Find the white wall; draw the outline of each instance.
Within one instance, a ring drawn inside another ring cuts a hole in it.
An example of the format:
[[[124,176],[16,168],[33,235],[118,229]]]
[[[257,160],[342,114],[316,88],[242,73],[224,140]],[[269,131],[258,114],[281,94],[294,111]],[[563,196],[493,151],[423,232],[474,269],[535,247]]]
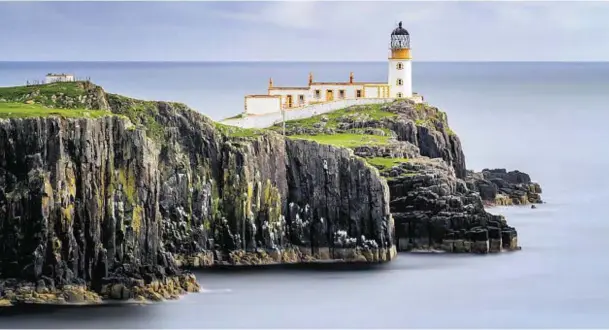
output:
[[[257,116],[253,116],[244,118],[229,119],[220,122],[224,124],[246,128],[265,128],[281,122],[284,114],[285,116],[285,120],[290,120],[301,119],[341,109],[354,105],[373,104],[378,104],[391,102],[395,99],[389,98],[381,98],[373,99],[364,98],[360,99],[351,99],[312,105],[299,109]]]
[[[368,98],[382,98],[391,96],[386,94],[385,90],[388,88],[384,86],[383,87],[375,86],[366,86],[365,89],[365,97]],[[388,93],[391,93],[390,89]]]
[[[412,97],[412,61],[403,59],[389,59],[388,76],[388,84],[391,86],[390,91],[390,96],[394,98],[397,97],[397,93],[402,93],[402,97]],[[402,78],[403,82],[402,86],[397,85],[397,80]],[[396,68],[398,63],[402,63],[403,67],[401,70]]]
[[[308,90],[296,89],[270,89],[270,95],[282,95],[282,105],[287,104],[287,95],[292,95],[293,99],[293,107],[299,107],[298,100],[299,100],[298,95],[304,95],[305,99],[304,105],[307,105],[311,103],[322,102],[326,102],[327,94],[328,89],[333,91],[333,100],[341,100],[340,95],[340,90],[344,90],[344,99],[356,99],[356,92],[359,88],[364,93],[364,84],[325,84],[312,84]],[[382,97],[382,95],[379,96],[376,92],[376,87],[374,87],[374,92],[372,96],[365,95],[368,97]],[[319,98],[315,98],[315,90],[320,90]]]
[[[245,110],[246,114],[258,115],[272,113],[276,113],[281,111],[280,98],[278,97],[258,97],[245,97],[245,104],[246,108]]]
[[[299,106],[299,95],[304,95],[304,105],[308,104],[308,103],[311,98],[311,91],[308,89],[270,89],[269,92],[270,95],[281,95],[281,104],[286,106],[287,102],[287,95],[292,95],[293,103],[294,108]]]
[[[67,75],[69,76],[48,76],[45,78],[45,82],[47,83],[62,82],[69,82],[74,81],[74,77],[71,75]]]
[[[335,84],[337,85],[329,84],[313,84],[311,87],[311,101],[316,102],[326,102],[327,94],[328,89],[333,91],[333,100],[341,100],[340,95],[340,90],[345,90],[345,99],[356,99],[356,90],[361,89],[363,93],[364,88],[363,84],[356,84]],[[320,98],[315,98],[315,90],[320,90]]]

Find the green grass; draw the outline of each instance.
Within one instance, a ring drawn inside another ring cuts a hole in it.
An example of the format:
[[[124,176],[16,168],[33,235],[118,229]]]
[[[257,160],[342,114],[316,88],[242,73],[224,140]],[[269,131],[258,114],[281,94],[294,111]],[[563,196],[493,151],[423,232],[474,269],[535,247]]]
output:
[[[396,165],[406,162],[410,161],[409,160],[408,158],[394,158],[378,157],[374,157],[372,158],[365,158],[366,162],[376,167],[380,170],[389,169]]]
[[[317,142],[321,144],[327,144],[341,147],[352,148],[363,146],[371,146],[384,145],[389,143],[389,137],[387,136],[357,134],[339,133],[338,134],[322,135],[316,135],[312,136],[308,135],[294,135],[289,138],[309,140]]]
[[[243,128],[222,124],[218,122],[214,122],[216,129],[220,131],[221,133],[230,137],[241,137],[245,138],[250,137],[255,137],[264,134],[266,131],[262,129],[248,128]]]
[[[286,121],[286,129],[290,129],[292,127],[304,127],[311,128],[316,124],[325,121],[321,118],[328,118],[325,122],[325,127],[332,128],[336,128],[337,124],[341,122],[349,121],[349,116],[365,117],[370,120],[380,120],[386,118],[392,118],[397,116],[397,114],[382,110],[384,104],[374,104],[370,105],[354,106],[307,118],[295,120]],[[271,128],[277,130],[282,128],[280,124]]]
[[[26,86],[0,87],[0,99],[4,99],[8,101],[17,99],[34,92],[42,96],[43,95],[50,97],[53,95],[61,94],[72,97],[77,97],[84,94],[83,82],[58,82],[56,83]]]
[[[145,127],[147,136],[156,141],[162,141],[164,134],[164,127],[157,121],[156,117],[158,113],[157,102],[140,100],[130,98],[116,94],[107,93],[107,98],[114,113],[125,116],[133,123],[137,125],[141,125]]]
[[[7,102],[0,102],[0,118],[25,118],[38,117],[59,116],[69,118],[81,118],[85,117],[92,118],[97,118],[105,116],[112,115],[112,113],[108,111],[96,110],[74,109],[61,109],[49,108],[36,104],[13,103]]]

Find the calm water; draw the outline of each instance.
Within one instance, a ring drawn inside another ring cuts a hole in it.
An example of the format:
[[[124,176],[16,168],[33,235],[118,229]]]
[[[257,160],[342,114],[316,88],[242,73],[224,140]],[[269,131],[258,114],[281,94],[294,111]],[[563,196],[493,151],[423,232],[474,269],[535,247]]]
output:
[[[543,185],[546,203],[535,210],[524,208],[496,208],[491,211],[504,214],[518,229],[523,250],[517,253],[488,256],[418,256],[401,254],[397,260],[381,268],[367,271],[265,271],[197,274],[206,292],[187,296],[180,301],[151,306],[129,306],[47,312],[2,317],[0,327],[192,328],[197,327],[349,328],[446,327],[506,328],[515,327],[609,327],[609,221],[605,205],[609,199],[609,129],[609,63],[414,63],[414,87],[431,103],[447,111],[451,125],[463,141],[468,167],[478,170],[488,166],[524,170]],[[182,101],[217,120],[241,112],[244,94],[265,92],[268,78],[272,76],[276,85],[306,84],[308,71],[313,71],[317,80],[347,80],[350,71],[354,71],[356,80],[381,81],[386,79],[386,63],[0,63],[0,86],[21,84],[28,80],[41,79],[46,72],[64,71],[90,77],[108,91],[148,99]]]

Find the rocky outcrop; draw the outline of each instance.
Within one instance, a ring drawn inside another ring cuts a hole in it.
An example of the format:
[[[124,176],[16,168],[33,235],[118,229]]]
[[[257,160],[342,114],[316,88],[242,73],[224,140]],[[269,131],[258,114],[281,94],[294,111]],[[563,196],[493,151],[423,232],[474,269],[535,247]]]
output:
[[[518,250],[517,231],[508,225],[504,217],[500,215],[493,215],[485,211],[479,195],[474,191],[469,190],[464,181],[456,177],[454,169],[440,159],[419,158],[383,170],[382,175],[386,177],[390,188],[391,202],[391,211],[395,221],[398,251],[436,251],[462,253],[477,253],[482,254]]]
[[[459,138],[449,127],[446,114],[437,108],[424,104],[418,104],[408,101],[398,101],[382,106],[355,106],[347,109],[317,117],[286,123],[286,134],[300,137],[308,135],[309,139],[342,143],[341,139],[332,139],[331,135],[344,134],[359,134],[362,141],[370,140],[369,136],[384,136],[388,138],[379,145],[361,145],[351,146],[356,155],[363,157],[371,164],[379,168],[381,175],[386,178],[390,189],[390,205],[395,224],[397,246],[399,251],[433,251],[483,253],[518,250],[517,231],[508,225],[504,217],[488,213],[484,208],[484,201],[488,200],[491,188],[495,188],[493,198],[503,193],[511,199],[517,196],[531,201],[539,199],[540,186],[531,182],[527,175],[517,172],[486,171],[475,175],[466,171],[465,158]]]
[[[453,167],[455,175],[459,178],[464,179],[466,174],[465,157],[462,148],[460,140],[456,134],[449,129],[446,113],[442,112],[438,108],[429,106],[422,104],[413,104],[409,102],[395,102],[387,107],[386,111],[396,113],[397,117],[383,120],[382,125],[390,129],[395,132],[399,141],[406,141],[415,145],[419,148],[421,156],[432,158],[441,158],[447,163]]]
[[[476,173],[472,171],[468,171],[466,180],[469,188],[478,192],[485,203],[492,205],[514,205],[539,204],[543,202],[541,198],[542,189],[538,183],[532,182],[528,174],[516,170],[508,172],[506,169],[484,169],[481,173]]]
[[[375,169],[346,149],[320,145],[314,142],[286,140],[276,133],[254,134],[230,131],[180,104],[137,101],[115,95],[105,95],[105,101],[115,115],[96,119],[39,118],[0,120],[0,304],[31,303],[97,303],[104,299],[160,300],[199,289],[194,277],[179,267],[186,266],[240,265],[328,261],[345,262],[381,262],[390,260],[395,256],[393,220],[389,211],[388,186]]]

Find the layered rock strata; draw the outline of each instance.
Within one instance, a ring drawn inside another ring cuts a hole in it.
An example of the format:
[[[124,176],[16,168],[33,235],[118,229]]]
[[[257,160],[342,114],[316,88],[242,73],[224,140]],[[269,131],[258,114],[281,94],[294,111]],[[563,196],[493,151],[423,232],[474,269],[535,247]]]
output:
[[[473,253],[482,254],[518,250],[517,231],[508,225],[504,216],[487,213],[478,194],[467,187],[464,181],[455,176],[453,168],[447,165],[443,160],[419,158],[383,170],[382,175],[386,177],[390,188],[391,202],[391,211],[396,223],[396,238],[399,251],[436,251],[460,253]]]
[[[540,185],[536,182],[532,182],[529,175],[517,170],[508,172],[506,169],[485,169],[478,173],[468,171],[466,181],[470,189],[478,191],[483,201],[490,205],[514,205],[537,204],[543,203],[541,196],[542,190]]]
[[[348,150],[306,141],[287,140],[275,133],[254,134],[221,126],[180,104],[141,101],[104,93],[103,102],[99,98],[99,88],[86,89],[95,93],[95,104],[106,104],[112,113],[97,119],[64,119],[56,117],[0,120],[0,304],[39,303],[98,303],[104,299],[134,300],[160,300],[199,290],[195,277],[179,268],[185,266],[240,265],[329,261],[374,263],[389,261],[395,256],[393,220],[389,211],[389,188],[376,169]]]
[[[519,250],[516,229],[509,226],[503,216],[490,214],[484,208],[485,202],[502,192],[508,195],[510,200],[516,197],[531,201],[538,200],[541,189],[538,184],[531,183],[528,175],[518,172],[485,171],[481,174],[474,174],[466,170],[465,158],[459,138],[449,127],[446,113],[426,104],[417,104],[407,101],[397,101],[390,104],[381,106],[356,106],[341,111],[303,120],[286,122],[286,133],[296,138],[323,141],[330,143],[344,144],[344,136],[351,136],[347,146],[381,171],[381,175],[387,179],[390,190],[391,210],[396,226],[396,240],[399,251],[432,251],[484,253]],[[496,188],[493,196],[483,184],[487,182]],[[357,144],[358,138],[362,141],[376,141],[379,145]],[[524,189],[528,189],[525,195],[521,197]],[[271,128],[278,130],[281,126]]]

